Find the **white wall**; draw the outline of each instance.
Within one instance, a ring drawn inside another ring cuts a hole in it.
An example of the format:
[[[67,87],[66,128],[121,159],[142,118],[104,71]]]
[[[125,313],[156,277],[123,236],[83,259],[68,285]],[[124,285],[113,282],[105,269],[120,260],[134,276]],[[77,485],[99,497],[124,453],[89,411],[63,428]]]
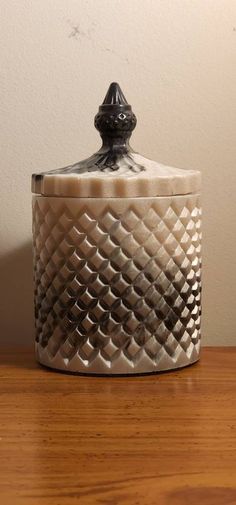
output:
[[[0,44],[1,59],[0,84],[1,130],[0,232],[1,236],[1,343],[11,345],[16,342],[26,345],[33,340],[31,261],[31,208],[30,173],[59,167],[78,160],[94,152],[100,144],[99,137],[93,126],[93,118],[110,82],[114,80],[119,82],[138,117],[138,124],[133,137],[133,147],[147,156],[175,166],[202,170],[204,183],[203,197],[204,209],[204,344],[236,344],[235,314],[236,310],[235,207],[236,169],[236,0],[0,0],[1,15]]]

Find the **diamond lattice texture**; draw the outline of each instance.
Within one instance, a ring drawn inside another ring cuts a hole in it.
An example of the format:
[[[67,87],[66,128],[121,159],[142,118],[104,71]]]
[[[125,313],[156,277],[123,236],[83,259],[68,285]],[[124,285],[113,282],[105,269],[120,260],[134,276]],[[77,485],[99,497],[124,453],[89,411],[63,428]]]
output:
[[[36,196],[33,201],[34,268],[35,288],[36,349],[39,361],[49,366],[70,371],[97,373],[131,373],[157,371],[186,365],[198,359],[200,342],[201,240],[201,213],[198,194],[175,197],[132,199],[87,199],[44,197]]]

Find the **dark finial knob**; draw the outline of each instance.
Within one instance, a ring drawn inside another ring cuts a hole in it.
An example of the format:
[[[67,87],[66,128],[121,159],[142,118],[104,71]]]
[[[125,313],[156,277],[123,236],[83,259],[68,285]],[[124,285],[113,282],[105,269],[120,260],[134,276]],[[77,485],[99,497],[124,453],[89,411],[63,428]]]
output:
[[[102,105],[120,105],[127,106],[128,104],[126,99],[118,83],[113,82],[110,85]]]
[[[128,104],[118,83],[111,83],[108,90],[102,105],[99,107],[99,111],[95,118],[95,126],[99,131],[101,136],[105,142],[111,142],[123,143],[127,141],[136,125],[137,120],[129,104]]]

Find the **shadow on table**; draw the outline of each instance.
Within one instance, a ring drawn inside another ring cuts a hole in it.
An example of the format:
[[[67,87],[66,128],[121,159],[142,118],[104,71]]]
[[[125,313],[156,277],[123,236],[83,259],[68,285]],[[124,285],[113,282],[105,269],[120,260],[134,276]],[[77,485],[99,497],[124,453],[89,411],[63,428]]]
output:
[[[32,255],[32,245],[30,241],[6,255],[0,255],[0,363],[7,360],[9,365],[18,366],[25,368],[33,368],[35,363],[34,356],[34,329],[33,306],[33,278]],[[27,360],[20,355],[27,350]]]
[[[31,370],[40,368],[40,365],[36,362],[33,349],[29,351],[29,347],[28,349],[11,350],[8,348],[1,347],[0,352],[0,366],[6,366],[9,368],[20,368],[26,370]]]

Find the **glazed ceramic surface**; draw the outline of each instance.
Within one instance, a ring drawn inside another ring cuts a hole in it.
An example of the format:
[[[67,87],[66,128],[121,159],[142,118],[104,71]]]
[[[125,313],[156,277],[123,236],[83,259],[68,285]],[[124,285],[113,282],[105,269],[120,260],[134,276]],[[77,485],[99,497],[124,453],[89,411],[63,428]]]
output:
[[[198,360],[200,340],[201,211],[198,194],[172,197],[123,199],[82,199],[35,196],[33,202],[34,224],[34,255],[36,327],[36,347],[38,359],[47,366],[78,372],[105,373],[132,373],[158,371],[184,366]]]

